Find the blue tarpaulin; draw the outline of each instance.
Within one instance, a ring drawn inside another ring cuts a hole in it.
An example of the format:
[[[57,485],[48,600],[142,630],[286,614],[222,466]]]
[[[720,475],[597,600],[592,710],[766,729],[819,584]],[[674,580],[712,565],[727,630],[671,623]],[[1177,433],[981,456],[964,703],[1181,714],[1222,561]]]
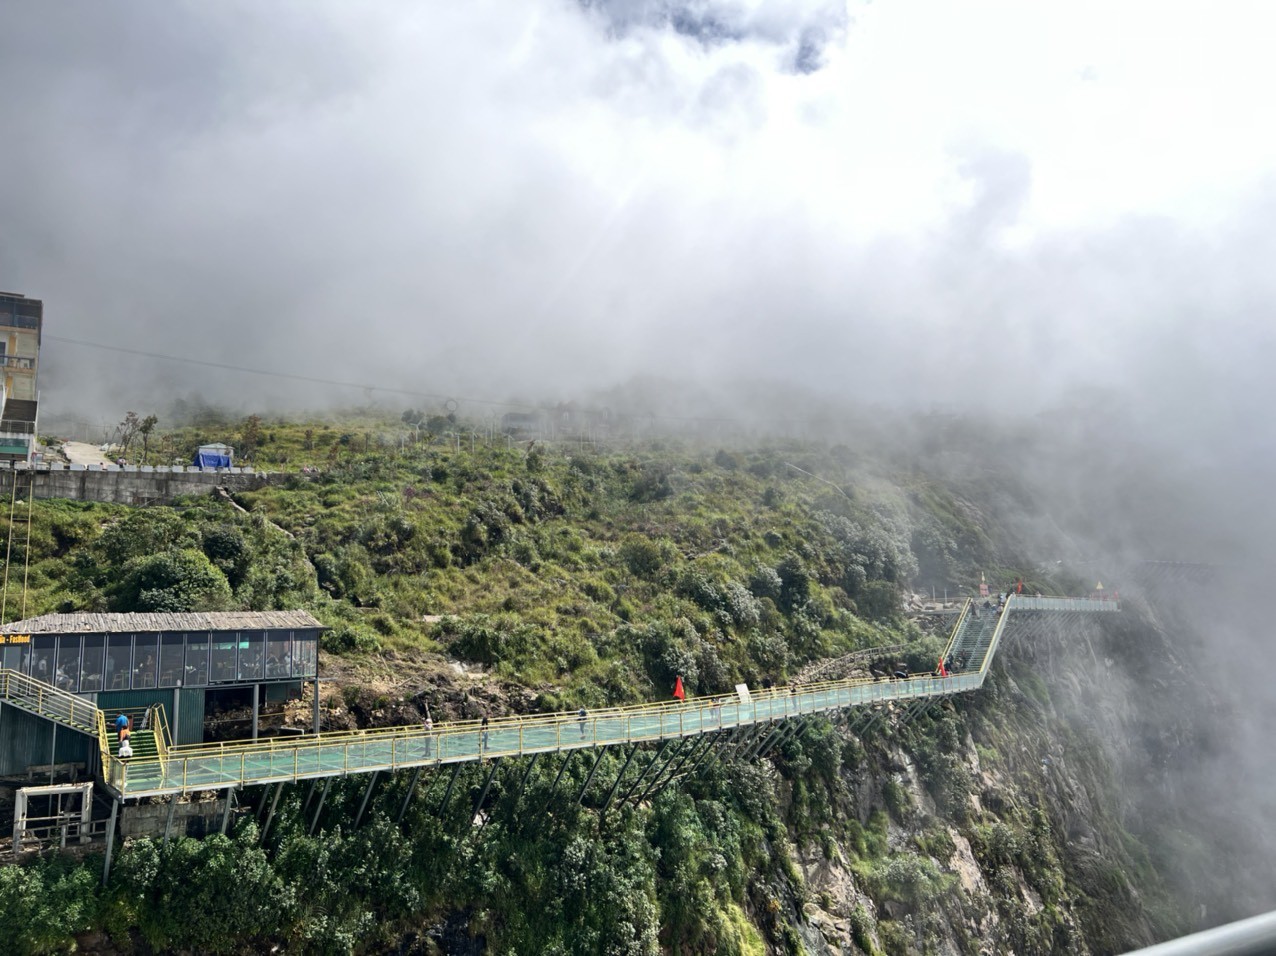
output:
[[[232,464],[231,456],[226,454],[220,454],[202,450],[195,453],[193,464],[198,467],[205,468],[230,468]]]

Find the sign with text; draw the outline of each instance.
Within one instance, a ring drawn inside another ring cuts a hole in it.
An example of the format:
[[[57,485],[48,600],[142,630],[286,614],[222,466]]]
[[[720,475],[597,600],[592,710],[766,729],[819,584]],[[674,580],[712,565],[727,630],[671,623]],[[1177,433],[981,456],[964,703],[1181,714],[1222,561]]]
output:
[[[29,644],[31,640],[30,634],[6,634],[0,636],[0,644]]]
[[[747,705],[751,703],[751,698],[748,686],[742,683],[735,685],[735,689],[741,704]]]

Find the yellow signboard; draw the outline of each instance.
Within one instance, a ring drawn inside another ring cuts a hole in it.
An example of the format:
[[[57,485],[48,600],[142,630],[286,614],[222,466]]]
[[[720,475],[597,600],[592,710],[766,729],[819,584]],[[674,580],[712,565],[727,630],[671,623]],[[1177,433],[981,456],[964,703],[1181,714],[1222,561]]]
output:
[[[6,634],[0,636],[0,644],[29,644],[32,637],[28,634]]]

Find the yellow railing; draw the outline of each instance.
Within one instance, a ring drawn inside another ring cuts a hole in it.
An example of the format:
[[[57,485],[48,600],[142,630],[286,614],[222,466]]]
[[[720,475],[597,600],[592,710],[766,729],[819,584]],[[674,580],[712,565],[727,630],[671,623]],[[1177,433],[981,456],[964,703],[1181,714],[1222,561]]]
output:
[[[150,725],[153,733],[162,774],[167,771],[167,760],[168,742],[172,739],[169,731],[163,706],[158,703],[149,707]]]
[[[954,646],[961,631],[962,626],[967,618],[973,600],[968,598],[964,602],[957,621],[951,630],[948,642],[943,653],[943,660],[948,660],[953,654]]]
[[[112,757],[108,730],[106,725],[105,714],[102,710],[97,709],[97,730],[101,759],[101,765],[103,776],[107,775]]]
[[[434,759],[505,755],[525,752],[524,736],[553,729],[553,742],[529,744],[534,749],[627,742],[702,732],[713,727],[724,707],[747,709],[751,715],[744,723],[765,722],[828,709],[812,700],[821,695],[851,692],[854,688],[873,687],[882,691],[868,702],[939,693],[976,686],[974,675],[945,679],[924,675],[904,680],[886,682],[865,678],[823,681],[751,693],[751,703],[744,706],[736,695],[722,695],[594,710],[585,715],[585,734],[579,733],[580,718],[572,712],[491,718],[486,729],[490,737],[516,732],[517,745],[505,748],[483,748],[475,754],[473,740],[485,730],[480,719],[444,724],[427,734],[420,725],[353,731],[339,731],[295,737],[173,746],[166,753],[168,767],[182,766],[182,785],[186,786],[186,770],[190,762],[219,758],[239,765],[241,779],[248,760],[269,755],[291,756],[295,771],[301,751],[340,753],[342,765],[333,772],[347,772],[352,768],[350,750],[390,747],[388,765],[397,765],[398,742],[431,740]],[[619,736],[598,736],[598,725],[604,722],[619,722],[624,729]],[[133,759],[134,772],[153,761]],[[404,762],[421,764],[419,756],[402,755]],[[633,721],[642,721],[644,729],[634,732]],[[357,756],[352,769],[362,769]]]
[[[92,733],[96,725],[96,706],[75,695],[39,680],[10,669],[3,669],[3,680],[0,684],[4,700],[47,719],[61,722],[87,733]]]
[[[20,693],[23,706],[41,713],[82,707],[99,738],[105,780],[121,792],[141,794],[230,785],[237,782],[288,779],[449,762],[697,735],[719,728],[763,723],[842,708],[941,695],[976,689],[983,684],[1012,610],[1109,610],[1115,607],[1084,599],[1024,599],[1013,595],[1001,612],[977,671],[942,678],[926,675],[891,681],[858,677],[751,691],[747,700],[728,694],[591,710],[582,717],[572,712],[512,716],[450,723],[426,732],[420,724],[380,729],[329,732],[318,735],[190,745],[172,745],[163,706],[155,705],[148,710],[157,750],[156,757],[135,757],[123,763],[111,754],[107,714],[83,700],[13,672],[3,672],[3,693],[7,698]],[[974,604],[967,599],[950,636],[945,654],[950,654]]]

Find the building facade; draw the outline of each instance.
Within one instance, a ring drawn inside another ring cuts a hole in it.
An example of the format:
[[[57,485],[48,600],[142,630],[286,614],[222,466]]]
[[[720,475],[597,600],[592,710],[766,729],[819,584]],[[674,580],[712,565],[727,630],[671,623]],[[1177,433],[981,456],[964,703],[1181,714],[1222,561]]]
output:
[[[94,701],[99,708],[109,710],[163,705],[172,723],[173,742],[178,745],[203,742],[207,714],[227,705],[251,706],[255,716],[259,703],[279,702],[300,696],[303,682],[317,680],[319,638],[325,626],[305,611],[244,611],[192,613],[92,613],[50,614],[0,626],[0,666]],[[10,761],[3,758],[17,743],[4,740],[8,732],[0,724],[0,773],[21,769],[21,757],[15,750]]]
[[[34,448],[38,417],[38,372],[42,330],[43,302],[14,293],[0,292],[0,460],[30,460]]]

